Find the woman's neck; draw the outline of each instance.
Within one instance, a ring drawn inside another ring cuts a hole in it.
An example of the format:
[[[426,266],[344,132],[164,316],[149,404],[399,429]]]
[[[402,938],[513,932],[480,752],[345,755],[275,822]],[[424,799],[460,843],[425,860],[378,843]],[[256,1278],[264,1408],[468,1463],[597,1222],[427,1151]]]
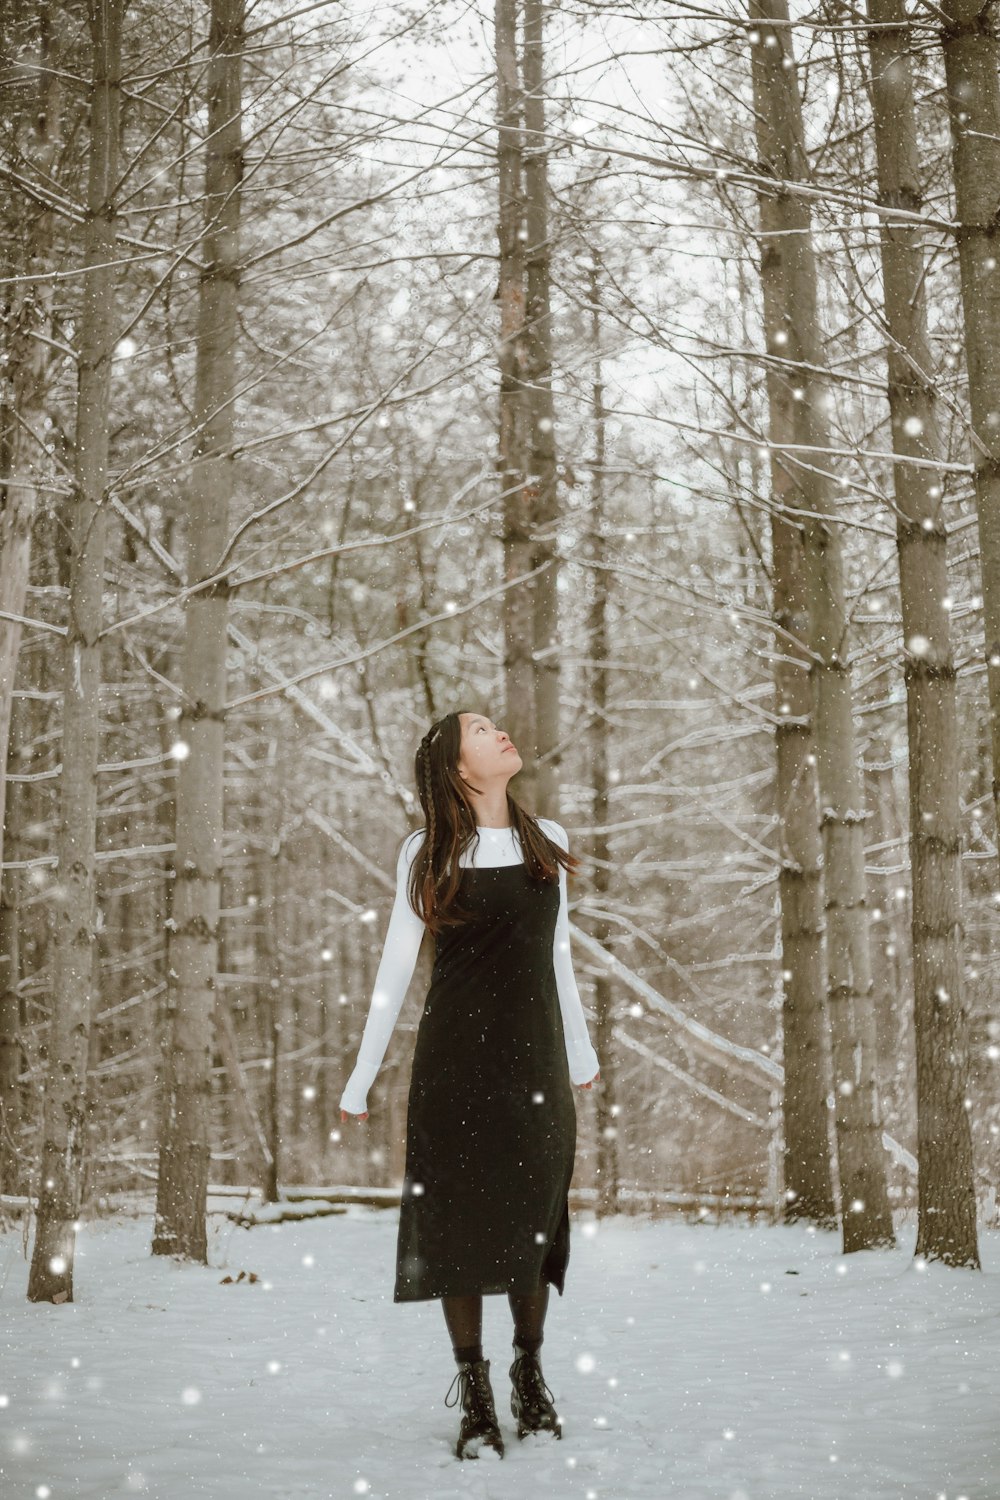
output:
[[[488,788],[486,795],[474,798],[474,812],[478,826],[497,829],[512,827],[512,822],[505,787],[501,788]]]

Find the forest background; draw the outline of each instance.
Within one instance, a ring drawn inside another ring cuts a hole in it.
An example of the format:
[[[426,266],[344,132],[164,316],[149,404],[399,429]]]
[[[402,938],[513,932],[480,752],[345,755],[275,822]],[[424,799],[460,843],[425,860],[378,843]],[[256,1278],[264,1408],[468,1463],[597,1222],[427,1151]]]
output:
[[[420,823],[411,758],[425,727],[451,708],[488,712],[528,753],[513,794],[564,825],[584,869],[570,884],[576,967],[603,1073],[592,1100],[580,1094],[578,1185],[607,1210],[656,1201],[757,1207],[844,1224],[845,1249],[889,1242],[886,1209],[928,1211],[918,1251],[974,1265],[976,1221],[995,1222],[1000,1126],[995,777],[998,422],[990,347],[1000,310],[977,192],[1000,197],[996,30],[959,6],[725,6],[448,1],[383,6],[39,0],[2,6],[2,412],[0,622],[6,776],[0,921],[0,1188],[9,1209],[30,1198],[40,1218],[36,1297],[65,1290],[77,1213],[156,1183],[158,1248],[200,1254],[207,1184],[394,1186],[401,1177],[408,1068],[426,949],[361,1130],[336,1118],[372,994],[401,838]],[[903,336],[900,307],[923,318],[920,347]],[[911,85],[887,119],[883,81]],[[918,270],[901,298],[891,256]],[[906,160],[895,189],[886,141]]]

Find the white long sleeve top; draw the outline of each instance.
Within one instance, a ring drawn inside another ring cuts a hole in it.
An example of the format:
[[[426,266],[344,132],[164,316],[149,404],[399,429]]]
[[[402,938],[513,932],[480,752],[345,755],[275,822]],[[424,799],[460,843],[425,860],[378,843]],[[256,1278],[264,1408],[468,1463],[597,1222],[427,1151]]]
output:
[[[398,855],[395,897],[355,1068],[343,1092],[339,1107],[352,1115],[367,1112],[367,1094],[380,1069],[411,980],[426,926],[408,902],[407,891],[409,872],[424,835],[420,829],[405,839]],[[599,1071],[599,1061],[590,1039],[571,959],[566,874],[561,866],[559,872],[560,901],[554,936],[553,962],[570,1076],[575,1085],[591,1082]],[[522,849],[512,828],[479,827],[479,840],[460,854],[461,867],[488,868],[522,863]],[[568,838],[562,826],[550,818],[537,820],[548,837],[568,851]]]

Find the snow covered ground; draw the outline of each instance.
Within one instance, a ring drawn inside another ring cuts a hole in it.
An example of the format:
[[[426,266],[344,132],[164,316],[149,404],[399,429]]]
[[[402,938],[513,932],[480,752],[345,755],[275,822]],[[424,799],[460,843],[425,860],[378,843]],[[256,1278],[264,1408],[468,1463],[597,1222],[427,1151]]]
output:
[[[0,1495],[6,1500],[142,1496],[163,1500],[349,1500],[360,1495],[376,1500],[641,1500],[1000,1500],[1000,1232],[981,1231],[982,1274],[913,1264],[914,1227],[902,1228],[896,1253],[840,1256],[838,1237],[797,1228],[574,1217],[566,1297],[552,1293],[541,1361],[565,1426],[562,1441],[541,1435],[518,1442],[509,1410],[510,1319],[505,1297],[486,1298],[483,1336],[508,1453],[460,1463],[452,1452],[461,1409],[443,1406],[455,1369],[439,1303],[392,1304],[397,1212],[352,1206],[345,1215],[245,1231],[213,1215],[208,1268],[149,1257],[151,1220],[95,1222],[80,1234],[73,1305],[29,1305],[20,1232],[0,1234]],[[262,1280],[222,1286],[222,1276],[254,1270]]]

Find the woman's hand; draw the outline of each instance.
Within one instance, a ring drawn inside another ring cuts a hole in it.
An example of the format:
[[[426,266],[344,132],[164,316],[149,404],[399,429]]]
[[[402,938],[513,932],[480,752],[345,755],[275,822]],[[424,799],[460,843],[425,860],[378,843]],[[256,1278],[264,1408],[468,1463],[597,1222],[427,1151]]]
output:
[[[368,1110],[359,1115],[349,1115],[349,1113],[343,1109],[341,1109],[341,1120],[344,1121],[350,1118],[356,1118],[362,1120],[368,1119]]]
[[[600,1071],[599,1071],[592,1080],[583,1084],[577,1085],[578,1088],[590,1089],[594,1083],[600,1080]]]

